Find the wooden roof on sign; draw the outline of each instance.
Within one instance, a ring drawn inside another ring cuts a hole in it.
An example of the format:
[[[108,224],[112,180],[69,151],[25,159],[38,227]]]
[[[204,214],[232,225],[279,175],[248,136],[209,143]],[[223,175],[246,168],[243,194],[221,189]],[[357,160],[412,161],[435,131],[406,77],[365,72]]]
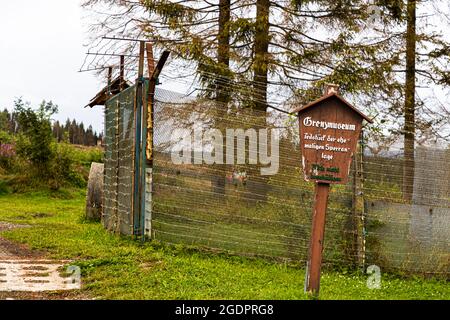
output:
[[[371,123],[374,121],[361,112],[342,97],[336,93],[332,93],[324,96],[304,106],[298,107],[293,110],[292,109],[292,113],[301,113],[308,109],[309,109],[321,103],[333,98],[337,99],[340,101],[350,109],[355,112],[368,122]]]

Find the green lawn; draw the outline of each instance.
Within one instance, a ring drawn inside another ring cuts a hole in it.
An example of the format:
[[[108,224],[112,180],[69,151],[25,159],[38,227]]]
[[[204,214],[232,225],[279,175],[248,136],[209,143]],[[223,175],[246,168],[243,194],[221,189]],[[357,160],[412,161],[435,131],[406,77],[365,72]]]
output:
[[[81,267],[83,286],[80,295],[104,299],[308,299],[303,292],[305,269],[262,260],[214,254],[181,247],[169,247],[157,242],[141,244],[133,240],[112,235],[105,231],[99,223],[87,222],[83,220],[85,190],[74,190],[55,194],[41,193],[0,195],[0,220],[32,227],[1,232],[0,237],[26,244],[32,249],[45,250],[51,258],[76,260],[72,263]],[[450,299],[450,286],[448,282],[435,280],[413,279],[402,279],[382,273],[382,289],[371,290],[366,287],[367,276],[360,274],[348,274],[327,271],[322,276],[320,299]]]

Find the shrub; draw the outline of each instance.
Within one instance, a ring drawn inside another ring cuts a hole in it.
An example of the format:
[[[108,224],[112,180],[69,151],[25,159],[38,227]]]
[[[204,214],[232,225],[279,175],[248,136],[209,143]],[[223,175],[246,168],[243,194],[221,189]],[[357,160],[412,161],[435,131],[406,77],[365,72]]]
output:
[[[74,160],[80,164],[89,168],[92,162],[96,162],[101,163],[103,162],[103,151],[101,148],[95,147],[91,147],[73,146],[73,150]]]
[[[8,182],[0,178],[0,195],[9,193],[9,191]]]
[[[102,162],[103,151],[99,148],[93,148],[77,147],[64,142],[59,143],[53,138],[51,126],[51,118],[57,111],[58,107],[51,102],[43,101],[37,109],[33,109],[19,98],[15,103],[14,113],[18,130],[15,136],[0,130],[0,172],[11,179],[9,184],[14,192],[28,191],[36,188],[58,190],[62,187],[86,187],[91,162]]]
[[[14,162],[14,158],[16,157],[16,149],[15,144],[9,143],[11,144],[4,144],[0,143],[0,167],[1,167],[7,170],[11,168]]]
[[[6,131],[0,130],[0,144],[12,144],[14,141],[14,139],[12,135]]]
[[[15,142],[12,136],[8,132],[0,130],[0,168],[4,169],[9,171],[14,163],[14,160],[16,156],[16,147]]]
[[[33,110],[29,105],[19,99],[15,101],[15,112],[17,115],[17,120],[19,127],[19,138],[17,142],[17,153],[30,161],[40,173],[42,176],[47,176],[49,172],[49,165],[53,155],[52,144],[53,140],[51,126],[51,116],[57,112],[58,107],[51,102],[47,102],[43,101],[37,110]]]
[[[84,187],[86,184],[86,180],[83,176],[82,172],[76,168],[77,153],[74,147],[66,143],[53,143],[51,148],[53,156],[50,163],[49,172],[51,176],[51,185],[53,189],[58,189],[67,182],[72,185],[79,187]]]

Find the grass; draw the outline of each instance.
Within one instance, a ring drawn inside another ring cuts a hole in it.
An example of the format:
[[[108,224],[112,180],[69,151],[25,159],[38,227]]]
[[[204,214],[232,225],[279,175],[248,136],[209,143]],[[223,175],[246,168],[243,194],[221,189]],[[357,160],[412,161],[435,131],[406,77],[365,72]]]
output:
[[[25,244],[36,250],[45,250],[50,258],[75,260],[74,264],[81,266],[83,286],[79,295],[105,299],[309,299],[303,292],[305,270],[301,268],[263,260],[209,253],[196,249],[179,246],[169,246],[156,242],[149,242],[142,244],[131,239],[112,235],[105,231],[99,223],[89,222],[83,219],[85,190],[62,190],[56,193],[42,192],[0,195],[0,220],[32,227],[1,232],[0,236],[16,242]],[[367,276],[363,274],[327,271],[322,276],[320,298],[325,299],[450,299],[450,287],[448,282],[421,278],[403,279],[382,273],[381,289],[371,290],[366,287]]]

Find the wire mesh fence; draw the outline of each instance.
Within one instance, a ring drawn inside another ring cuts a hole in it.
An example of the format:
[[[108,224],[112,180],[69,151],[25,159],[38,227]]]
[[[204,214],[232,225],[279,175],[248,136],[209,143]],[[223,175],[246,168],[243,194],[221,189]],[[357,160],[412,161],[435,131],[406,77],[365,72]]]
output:
[[[166,242],[194,244],[241,254],[246,254],[301,261],[305,261],[307,252],[310,229],[313,186],[305,183],[299,166],[301,159],[298,146],[288,132],[279,142],[279,160],[277,174],[261,176],[262,165],[249,163],[251,152],[260,153],[256,146],[249,143],[249,139],[242,136],[234,136],[231,152],[228,147],[222,154],[224,158],[233,152],[233,160],[223,164],[205,164],[204,159],[212,156],[206,140],[203,145],[194,147],[191,163],[173,164],[170,144],[185,139],[185,136],[167,140],[166,132],[173,132],[173,128],[184,128],[188,139],[194,135],[195,126],[200,126],[204,130],[215,128],[222,132],[224,137],[226,129],[243,130],[267,127],[273,130],[280,130],[276,123],[269,123],[264,112],[249,111],[237,108],[223,112],[223,105],[203,100],[170,102],[166,100],[157,102],[155,146],[153,222],[154,237]],[[331,197],[333,200],[327,225],[327,247],[324,253],[328,261],[352,260],[351,253],[344,251],[345,241],[341,236],[346,217],[342,214],[351,203],[351,194],[348,185],[335,189]],[[245,150],[245,161],[238,162],[239,151]],[[266,154],[274,153],[270,148]],[[237,147],[241,142],[244,149]]]
[[[450,150],[421,147],[415,149],[414,166],[413,193],[411,201],[405,201],[402,196],[402,188],[404,184],[402,176],[402,169],[404,162],[402,156],[380,157],[364,156],[365,178],[364,192],[366,203],[367,229],[367,252],[371,261],[385,268],[399,271],[449,276],[450,269],[450,178],[449,174],[450,162]]]
[[[133,206],[133,184],[135,153],[135,101],[136,87],[132,86],[124,91],[108,100],[105,106],[105,127],[104,186],[104,207],[102,220],[104,225],[107,229],[118,233],[131,235],[133,232],[133,218],[131,209]]]
[[[153,138],[153,166],[146,176],[146,228],[152,238],[168,243],[193,245],[235,254],[257,256],[306,263],[310,238],[314,185],[304,181],[296,118],[275,112],[258,111],[232,103],[225,105],[214,100],[191,97],[158,88],[155,95]],[[362,139],[352,163],[349,182],[344,185],[334,185],[331,190],[327,215],[324,249],[324,263],[329,266],[362,267],[375,264],[385,270],[418,274],[428,274],[448,278],[450,270],[450,150],[418,147],[415,155],[412,199],[404,200],[403,193],[403,176],[404,161],[400,148],[390,147],[391,153],[376,155],[364,148],[370,141]],[[105,224],[108,229],[127,234],[133,234],[133,188],[135,134],[134,113],[135,90],[133,86],[107,102],[105,116],[106,133],[105,174]],[[266,148],[252,142],[255,136]]]
[[[188,99],[166,92],[158,98],[155,119],[155,154],[152,226],[153,237],[165,242],[198,245],[239,254],[254,255],[305,262],[308,250],[313,200],[313,184],[304,182],[301,166],[302,160],[298,140],[298,124],[286,117],[229,106],[205,99]],[[362,148],[367,141],[362,143],[358,152],[354,157],[349,184],[332,186],[327,217],[324,256],[325,263],[330,265],[357,266],[376,264],[387,270],[448,276],[450,267],[450,202],[449,151],[417,148],[415,159],[414,193],[412,201],[403,201],[402,192],[403,187],[402,170],[404,163],[401,155],[374,156]],[[213,127],[225,134],[226,129],[257,129],[265,127],[279,132],[279,165],[276,174],[264,176],[260,174],[261,164],[249,164],[253,148],[246,136],[235,139],[234,162],[227,164],[206,164],[205,159],[213,158],[212,141],[196,141],[196,131],[206,132]],[[175,164],[172,157],[174,147],[187,140],[192,142],[190,160],[181,164]],[[248,162],[238,164],[236,153],[240,138]],[[180,128],[186,129],[174,137],[171,133]]]

